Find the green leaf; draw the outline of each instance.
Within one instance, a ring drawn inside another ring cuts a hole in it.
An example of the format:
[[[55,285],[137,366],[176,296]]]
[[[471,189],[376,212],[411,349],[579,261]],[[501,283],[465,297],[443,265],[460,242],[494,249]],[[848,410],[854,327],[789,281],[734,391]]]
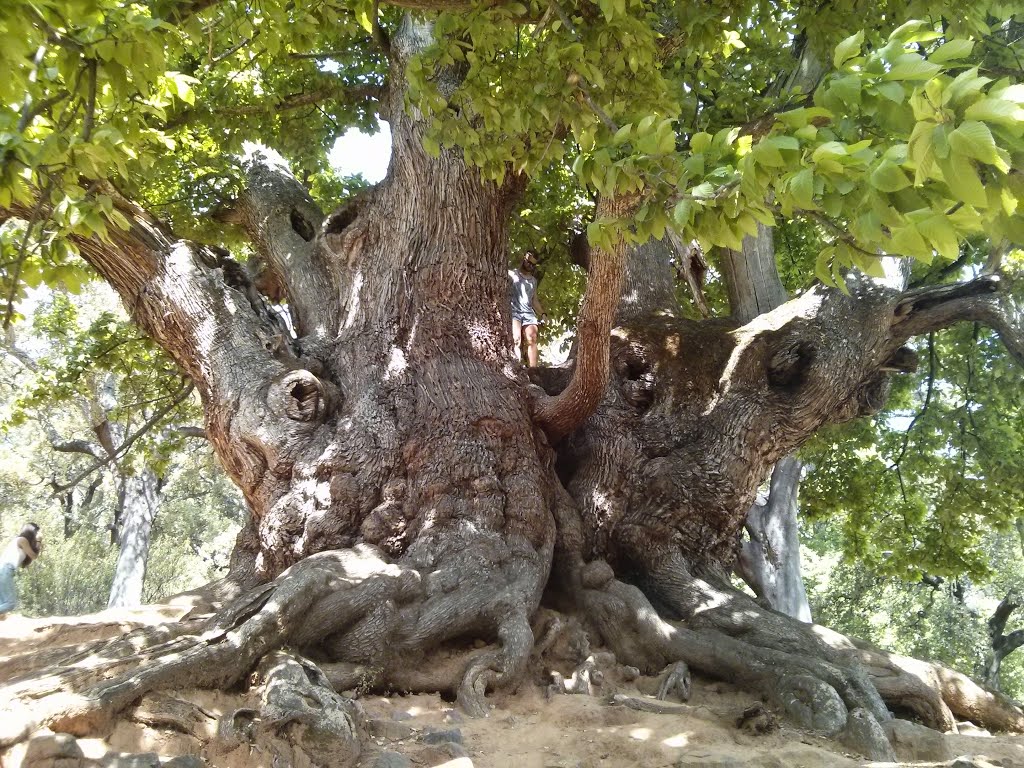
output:
[[[689,224],[690,219],[693,207],[693,203],[689,200],[680,200],[675,206],[673,210],[673,219],[678,227],[682,229],[686,228]]]
[[[360,0],[356,3],[355,12],[355,16],[358,24],[368,33],[373,33],[373,22],[371,15],[373,12],[373,3]]]
[[[627,123],[619,128],[615,133],[611,142],[613,146],[620,146],[628,140],[633,127],[633,123]]]
[[[955,231],[944,212],[939,212],[922,222],[921,228],[925,235],[942,257],[949,261],[954,261],[959,255],[959,245]]]
[[[971,53],[974,46],[974,42],[970,40],[960,39],[954,39],[947,42],[942,45],[928,56],[929,61],[940,64],[945,62],[967,58]]]
[[[783,166],[787,163],[776,145],[767,140],[763,140],[754,146],[751,155],[760,165],[768,167],[779,167]]]
[[[435,159],[440,156],[440,145],[434,138],[428,135],[423,135],[423,146],[428,155]]]
[[[855,56],[860,53],[864,38],[864,31],[861,30],[845,39],[836,46],[833,58],[833,62],[836,69],[840,69],[844,63]]]
[[[1011,101],[989,97],[984,98],[968,107],[964,116],[969,120],[991,122],[995,122],[1010,128],[1015,136],[1020,137],[1024,129],[1024,109]]]
[[[809,168],[805,168],[794,175],[790,181],[789,189],[798,207],[805,210],[812,210],[816,208],[814,201],[814,182],[813,171]]]
[[[1006,173],[1009,169],[1009,165],[1000,154],[991,131],[985,124],[977,121],[966,121],[959,126],[948,136],[950,149],[996,167],[1001,171]]]
[[[930,263],[932,259],[932,249],[925,241],[917,226],[911,222],[903,226],[892,230],[891,247],[892,252],[917,258],[926,263]]]
[[[706,152],[710,147],[712,142],[712,138],[711,134],[704,132],[700,132],[693,135],[690,140],[690,151],[696,154]]]
[[[829,246],[824,248],[818,253],[815,263],[815,276],[824,284],[828,286],[835,286],[836,282],[832,269],[832,264],[835,256],[836,250],[834,246]]]
[[[988,206],[988,199],[985,189],[971,160],[963,155],[955,154],[949,158],[937,161],[947,185],[954,198],[970,205],[983,209]]]
[[[713,197],[715,193],[715,187],[709,182],[703,182],[689,191],[689,193],[692,197],[700,199],[705,199]]]
[[[869,179],[872,186],[881,191],[889,193],[896,192],[911,186],[912,182],[903,169],[890,160],[882,160],[872,172]]]
[[[927,26],[929,22],[922,20],[911,20],[902,25],[890,35],[889,40],[893,42],[910,43],[931,41],[936,39],[942,35],[933,28]]]
[[[890,71],[883,75],[883,79],[892,81],[917,80],[928,80],[941,72],[942,68],[939,64],[932,63],[914,54],[908,54],[899,58]]]
[[[901,104],[907,95],[902,85],[896,82],[884,82],[876,84],[875,90],[883,97],[897,104]]]

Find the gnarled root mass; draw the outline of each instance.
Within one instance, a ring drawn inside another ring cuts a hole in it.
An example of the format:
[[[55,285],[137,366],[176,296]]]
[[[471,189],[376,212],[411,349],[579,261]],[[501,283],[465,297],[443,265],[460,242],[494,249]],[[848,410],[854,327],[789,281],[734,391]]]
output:
[[[152,690],[201,687],[226,689],[244,682],[252,672],[267,685],[261,723],[274,723],[275,734],[283,727],[321,730],[358,745],[351,708],[328,691],[364,685],[368,687],[418,682],[423,687],[456,689],[467,710],[483,714],[483,695],[492,687],[521,678],[532,648],[527,606],[509,595],[490,626],[482,608],[493,611],[496,590],[480,590],[492,598],[488,606],[471,586],[431,596],[418,570],[386,562],[375,548],[361,545],[349,550],[326,552],[302,560],[271,583],[254,588],[211,616],[139,629],[118,638],[46,652],[44,668],[23,659],[22,672],[0,689],[0,750],[13,745],[41,727],[76,735],[100,735],[108,731],[117,715]],[[421,650],[437,646],[454,627],[461,631],[466,620],[499,641],[499,647],[477,652],[446,670],[454,679],[421,678],[409,672],[409,661],[422,658]],[[316,660],[355,659],[346,663],[325,663],[326,673],[309,662],[274,654],[286,645]],[[310,692],[298,692],[304,678],[314,685]],[[304,701],[317,701],[315,719]],[[438,623],[435,612],[451,620]]]
[[[621,661],[649,673],[677,660],[708,677],[724,679],[757,692],[799,726],[836,738],[853,749],[875,759],[892,759],[892,751],[881,725],[893,716],[910,716],[939,731],[956,731],[956,718],[968,720],[991,730],[1024,732],[1024,712],[1005,696],[986,690],[963,675],[933,663],[881,652],[823,627],[805,624],[767,609],[731,587],[691,576],[683,563],[674,560],[667,569],[649,573],[648,591],[656,598],[660,614],[644,591],[615,579],[610,566],[595,560],[580,570],[580,616]],[[666,621],[662,613],[686,617],[682,622]]]
[[[359,706],[336,692],[358,690],[444,691],[472,715],[487,714],[486,694],[501,687],[513,688],[532,674],[552,692],[608,696],[611,703],[670,714],[686,706],[691,670],[750,689],[796,725],[833,738],[873,759],[895,759],[881,724],[891,717],[888,707],[942,730],[953,730],[958,716],[992,729],[1024,731],[1024,716],[1012,703],[941,667],[865,648],[824,628],[804,625],[764,609],[745,596],[676,571],[651,590],[662,613],[686,614],[682,621],[666,620],[643,590],[619,580],[603,560],[579,568],[572,588],[550,593],[560,612],[533,609],[511,597],[495,612],[495,591],[462,584],[431,598],[420,570],[387,561],[374,547],[364,546],[307,557],[270,583],[254,588],[214,613],[132,631],[124,636],[7,660],[6,669],[20,671],[0,691],[0,748],[8,748],[43,726],[72,735],[104,735],[121,712],[163,689],[260,685],[259,707],[233,712],[218,725],[218,749],[250,743],[288,763],[349,765],[358,759],[363,719]],[[662,672],[647,698],[623,695],[624,683]],[[151,713],[142,705],[141,716],[188,721],[188,713]],[[492,643],[478,648],[464,643],[474,632]],[[453,617],[445,626],[433,621],[434,611]]]

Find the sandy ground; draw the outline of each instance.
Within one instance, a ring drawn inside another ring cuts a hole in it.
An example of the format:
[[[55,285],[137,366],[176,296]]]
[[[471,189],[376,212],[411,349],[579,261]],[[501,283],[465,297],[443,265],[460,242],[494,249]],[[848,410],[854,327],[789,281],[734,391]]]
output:
[[[1024,736],[988,735],[983,732],[943,736],[949,754],[940,762],[873,763],[843,750],[841,746],[783,725],[763,735],[737,728],[737,716],[756,701],[750,694],[716,681],[695,679],[691,698],[685,711],[668,715],[643,712],[607,703],[607,696],[565,695],[545,696],[540,687],[529,683],[513,694],[493,698],[490,716],[472,720],[436,695],[365,696],[358,698],[369,720],[369,735],[360,764],[366,768],[412,766],[459,768],[724,768],[830,768],[834,766],[955,766],[957,756],[973,756],[962,766],[1024,768]],[[169,695],[194,705],[206,718],[189,734],[136,722],[128,713],[105,738],[78,739],[85,765],[99,765],[116,755],[157,754],[163,762],[175,756],[195,755],[214,768],[247,768],[275,764],[271,758],[243,745],[229,750],[216,748],[218,718],[255,703],[253,694],[178,690]],[[109,612],[79,619],[35,620],[12,617],[0,622],[0,684],[16,669],[9,661],[28,647],[36,650],[112,636],[143,624],[176,618],[182,609],[164,607],[136,612]],[[24,765],[24,749],[14,748],[0,758],[2,768]],[[640,692],[619,686],[619,692],[640,696]]]

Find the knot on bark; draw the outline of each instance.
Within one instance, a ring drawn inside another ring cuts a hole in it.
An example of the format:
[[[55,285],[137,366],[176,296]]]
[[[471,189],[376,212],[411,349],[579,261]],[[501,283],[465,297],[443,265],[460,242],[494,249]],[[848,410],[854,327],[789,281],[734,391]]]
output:
[[[913,373],[918,369],[919,361],[918,354],[911,348],[904,346],[894,351],[881,365],[880,371],[887,372]]]
[[[591,589],[603,589],[614,577],[614,572],[609,564],[603,560],[597,560],[587,563],[581,570],[581,580],[584,588]]]
[[[869,416],[878,412],[885,406],[891,387],[891,381],[887,375],[882,373],[873,377],[860,387],[856,395],[856,416]]]
[[[268,404],[276,412],[296,422],[320,422],[325,418],[331,405],[332,395],[328,385],[308,370],[300,369],[288,373],[272,386],[268,398]]]
[[[347,244],[351,242],[351,227],[356,221],[365,203],[362,197],[357,196],[330,214],[325,220],[322,226],[322,237],[327,249],[332,253],[340,254],[348,250]]]
[[[655,385],[653,372],[650,364],[639,347],[627,343],[622,349],[616,351],[613,361],[614,370],[619,380],[619,389],[625,401],[639,411],[645,411],[653,402]]]
[[[767,376],[770,386],[777,389],[796,390],[805,380],[806,374],[816,357],[816,350],[810,342],[802,340],[794,340],[775,350],[767,362]]]

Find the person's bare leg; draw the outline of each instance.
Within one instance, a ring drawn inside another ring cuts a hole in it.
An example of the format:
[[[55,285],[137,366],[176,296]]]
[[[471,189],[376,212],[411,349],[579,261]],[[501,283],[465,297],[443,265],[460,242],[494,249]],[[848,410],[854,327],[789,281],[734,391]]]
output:
[[[538,326],[532,324],[524,327],[523,330],[527,346],[527,354],[529,366],[532,368],[538,365]]]
[[[521,320],[517,318],[512,318],[512,325],[513,353],[517,362],[522,362],[522,352],[521,345],[523,328]]]

